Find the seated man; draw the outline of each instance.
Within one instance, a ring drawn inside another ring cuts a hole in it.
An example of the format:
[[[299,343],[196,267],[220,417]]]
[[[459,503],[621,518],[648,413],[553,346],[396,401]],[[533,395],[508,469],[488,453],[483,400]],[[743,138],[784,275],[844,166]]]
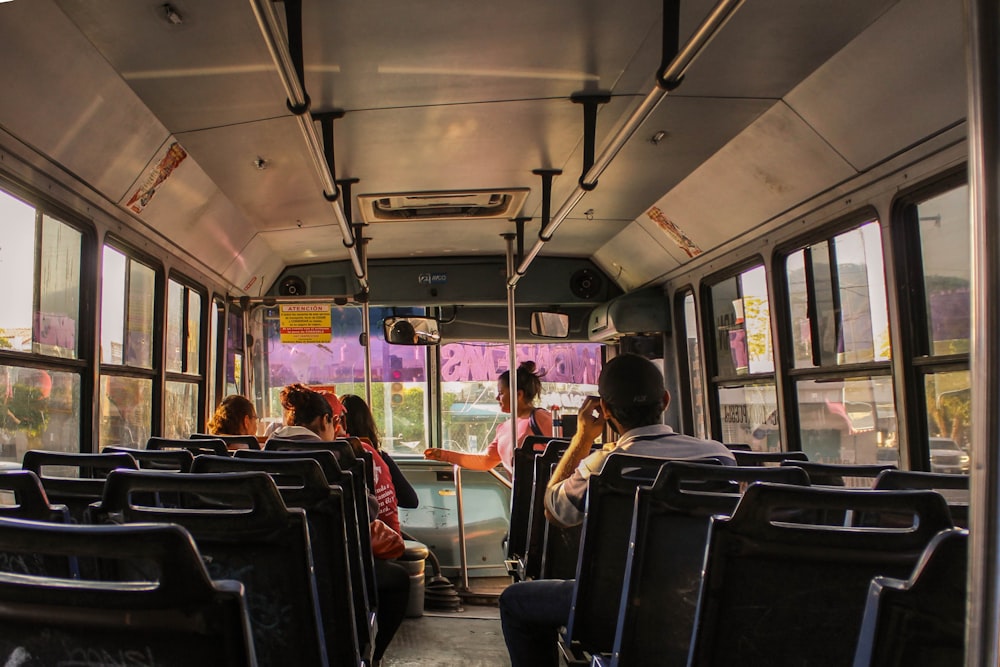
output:
[[[670,400],[660,371],[651,361],[636,355],[626,354],[613,359],[604,366],[599,379],[599,396],[586,399],[579,412],[577,431],[549,481],[545,496],[546,518],[562,528],[583,523],[588,477],[600,472],[604,459],[613,452],[675,460],[715,458],[728,465],[736,465],[731,450],[719,442],[699,439],[676,433],[662,422],[662,414]],[[558,630],[568,622],[573,596],[574,580],[536,580],[512,584],[499,598],[502,627],[513,667],[558,665]],[[597,437],[603,433],[606,423],[621,436],[617,441],[592,454],[590,450]]]

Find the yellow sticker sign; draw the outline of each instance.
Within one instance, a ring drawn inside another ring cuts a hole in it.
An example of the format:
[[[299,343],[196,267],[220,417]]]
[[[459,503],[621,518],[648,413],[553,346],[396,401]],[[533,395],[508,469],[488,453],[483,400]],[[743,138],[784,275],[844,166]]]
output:
[[[332,338],[330,304],[309,304],[307,305],[280,305],[280,339],[282,343],[329,343]]]

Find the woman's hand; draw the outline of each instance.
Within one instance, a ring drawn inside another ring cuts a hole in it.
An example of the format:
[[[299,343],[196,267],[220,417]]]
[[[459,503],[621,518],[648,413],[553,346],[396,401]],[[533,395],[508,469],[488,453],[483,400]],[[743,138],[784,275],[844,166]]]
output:
[[[425,459],[431,460],[444,461],[448,461],[445,450],[438,448],[431,448],[425,450],[423,454]]]

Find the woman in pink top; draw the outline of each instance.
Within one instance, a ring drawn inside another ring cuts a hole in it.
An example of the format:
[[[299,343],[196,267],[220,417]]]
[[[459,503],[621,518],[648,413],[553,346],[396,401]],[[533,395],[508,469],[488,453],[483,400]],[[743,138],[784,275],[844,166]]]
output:
[[[517,421],[516,446],[512,441],[510,434],[510,419],[505,419],[498,424],[495,437],[483,454],[469,454],[436,448],[425,450],[424,455],[426,459],[443,461],[474,470],[489,470],[501,463],[508,472],[512,472],[514,449],[521,444],[528,435],[552,436],[552,416],[547,410],[537,407],[533,404],[541,392],[541,381],[533,361],[527,361],[520,364],[517,369]],[[508,415],[511,411],[510,380],[510,371],[505,371],[498,379],[498,393],[497,398],[502,412]]]

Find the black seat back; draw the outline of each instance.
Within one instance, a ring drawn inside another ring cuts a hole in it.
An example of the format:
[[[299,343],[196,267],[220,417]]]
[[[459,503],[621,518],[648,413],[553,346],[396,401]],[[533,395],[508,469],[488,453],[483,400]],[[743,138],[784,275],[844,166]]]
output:
[[[327,658],[321,623],[305,511],[286,507],[273,480],[264,472],[202,474],[144,471],[117,471],[109,474],[99,512],[109,520],[118,522],[167,521],[182,525],[190,531],[213,579],[236,579],[245,585],[256,653],[261,663],[267,665],[290,664],[327,665]],[[158,491],[232,501],[232,509],[203,509],[153,508],[136,504],[136,499]]]
[[[887,470],[879,473],[873,488],[886,490],[913,489],[929,489],[937,491],[945,497],[955,525],[964,528],[968,528],[970,495],[969,490],[970,479],[969,475],[896,470]]]
[[[809,461],[785,460],[779,465],[791,465],[799,467],[806,471],[809,476],[812,485],[857,487],[866,488],[871,488],[880,472],[897,468],[892,464],[839,464],[821,463]]]
[[[345,509],[345,522],[351,567],[352,595],[360,650],[364,653],[373,647],[376,598],[368,594],[375,589],[374,563],[370,546],[370,533],[367,523],[359,523],[358,503],[363,503],[367,515],[367,494],[356,496],[356,474],[341,469],[333,452],[329,450],[282,451],[270,450],[237,450],[233,458],[257,460],[311,459],[318,462],[324,473],[329,485],[340,487],[343,496]]]
[[[577,646],[588,652],[609,652],[613,645],[617,607],[612,601],[619,601],[629,541],[631,523],[637,487],[652,485],[665,459],[614,453],[606,458],[600,473],[589,478],[587,493],[587,510],[583,525],[577,561],[572,612],[566,627],[565,639],[575,654]]]
[[[14,505],[0,505],[0,517],[4,517],[40,521],[50,521],[58,523],[70,523],[70,517],[68,509],[65,505],[51,505],[41,482],[36,473],[29,470],[12,470],[0,472],[0,490],[12,493]]]
[[[104,447],[101,453],[126,453],[135,459],[140,469],[183,472],[190,472],[194,456],[191,452],[185,449],[170,449],[154,450],[131,448],[114,445]]]
[[[545,492],[553,468],[558,462],[568,445],[568,441],[551,439],[547,444],[543,452],[534,456],[532,466],[532,488],[528,519],[527,539],[520,578],[527,579],[540,578],[542,571],[542,560],[544,556],[546,524],[544,501]],[[576,528],[577,536],[580,528]]]
[[[915,665],[942,667],[967,664],[965,658],[967,584],[968,530],[957,529],[940,532],[931,542],[908,580],[877,576],[871,583],[854,660],[854,667],[901,667]]]
[[[261,450],[261,445],[256,436],[250,435],[225,435],[198,433],[191,433],[189,437],[193,440],[218,439],[222,440],[231,450],[244,449]]]
[[[510,511],[510,525],[507,544],[507,559],[513,563],[525,557],[530,523],[534,466],[535,455],[544,451],[550,441],[569,442],[566,440],[532,435],[526,437],[522,443],[513,453],[513,475]],[[515,575],[517,567],[509,567],[510,573]]]
[[[243,586],[235,581],[211,581],[190,535],[180,526],[164,524],[138,524],[130,526],[78,526],[0,519],[0,541],[8,553],[37,554],[49,559],[113,557],[155,569],[157,576],[136,578],[130,582],[65,581],[59,573],[33,577],[9,567],[14,561],[0,561],[0,655],[6,656],[7,664],[38,665],[142,664],[187,667],[243,667],[256,665]]]
[[[869,584],[873,576],[907,577],[934,535],[953,526],[943,497],[933,491],[885,491],[751,484],[730,518],[712,517],[690,665],[745,665],[782,664],[792,655],[798,664],[847,664],[852,660]],[[803,516],[837,513],[872,516],[884,511],[894,516],[909,514],[913,521],[908,529],[793,523],[796,511]]]
[[[804,452],[798,451],[771,451],[767,452],[753,451],[742,451],[737,449],[732,451],[738,466],[754,466],[777,465],[784,461],[809,461],[808,457]]]
[[[154,436],[147,439],[146,450],[175,450],[180,449],[189,451],[195,456],[203,454],[210,454],[224,456],[228,454],[228,449],[224,441],[218,438],[192,440],[188,439],[172,439]]]
[[[361,658],[352,593],[352,576],[349,558],[344,505],[342,488],[330,485],[318,462],[309,458],[246,458],[198,456],[192,469],[193,473],[214,473],[259,471],[268,473],[276,483],[286,506],[305,509],[309,530],[309,535],[328,656],[332,664],[358,664]],[[363,578],[358,577],[358,584],[364,586]]]
[[[731,514],[740,499],[741,489],[754,482],[763,481],[805,485],[810,483],[804,471],[792,467],[724,466],[679,461],[664,463],[652,487],[638,489],[628,539],[629,544],[616,619],[613,652],[618,664],[638,666],[654,664],[673,667],[686,665],[695,619],[695,608],[701,580],[710,516]]]
[[[72,520],[79,523],[89,522],[89,505],[101,499],[107,474],[116,469],[138,469],[138,464],[130,455],[123,453],[94,454],[90,453],[73,453],[39,450],[27,450],[23,456],[22,468],[35,473],[40,480],[50,502],[63,504],[68,507]],[[51,468],[63,468],[75,472],[77,476],[48,474],[58,472]]]

